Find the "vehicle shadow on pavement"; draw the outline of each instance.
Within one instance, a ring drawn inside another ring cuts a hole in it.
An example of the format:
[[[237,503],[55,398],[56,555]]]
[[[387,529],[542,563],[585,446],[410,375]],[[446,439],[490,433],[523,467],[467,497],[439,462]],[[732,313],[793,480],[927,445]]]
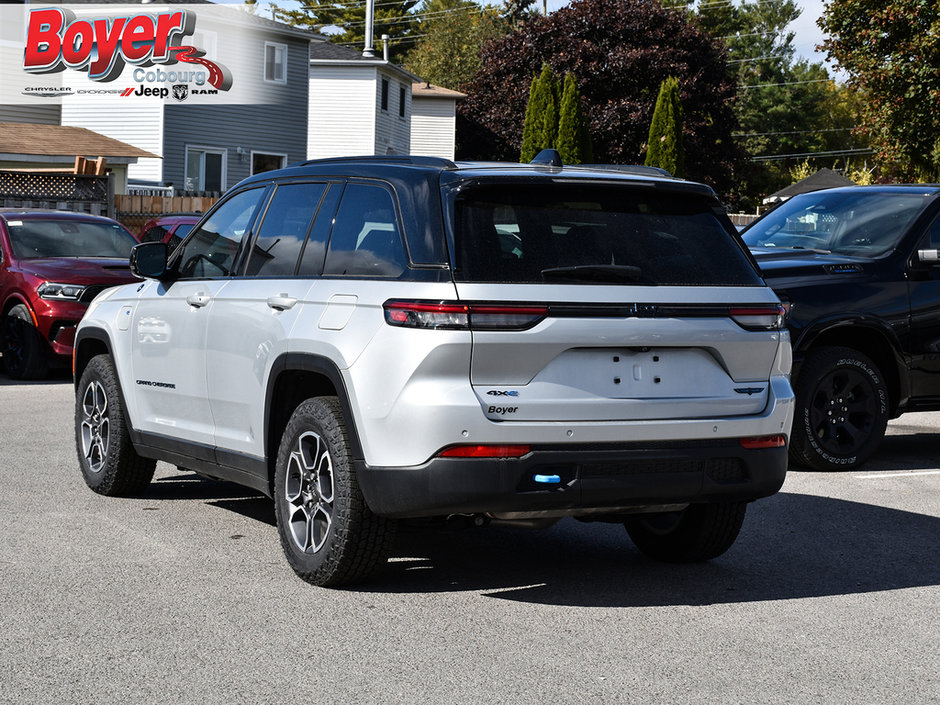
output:
[[[940,444],[940,434],[932,433],[918,432],[918,427],[907,427],[896,424],[895,429],[911,429],[907,432],[887,435],[884,439],[876,454],[861,467],[849,472],[860,473],[879,471],[930,470],[937,468],[937,449]]]
[[[70,370],[66,369],[61,369],[51,370],[45,379],[37,380],[19,380],[10,378],[2,368],[2,359],[0,359],[0,386],[40,386],[59,385],[72,382],[72,375]]]
[[[397,592],[478,591],[496,598],[551,605],[608,607],[698,605],[776,600],[864,593],[940,584],[940,560],[936,549],[940,540],[940,518],[842,500],[782,492],[751,507],[739,540],[726,554],[706,564],[674,565],[652,562],[636,551],[621,525],[581,523],[568,519],[543,532],[491,527],[459,531],[402,531],[387,571],[372,582],[354,589],[364,592]]]
[[[219,507],[242,515],[254,520],[276,526],[273,502],[268,498],[255,490],[229,482],[215,480],[187,472],[171,476],[158,478],[141,495],[141,499],[160,500],[200,500],[211,506]]]

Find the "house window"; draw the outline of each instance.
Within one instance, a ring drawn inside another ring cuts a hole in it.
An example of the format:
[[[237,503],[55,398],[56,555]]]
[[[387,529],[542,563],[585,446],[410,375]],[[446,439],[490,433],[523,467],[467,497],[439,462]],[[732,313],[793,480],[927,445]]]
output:
[[[193,146],[186,146],[185,191],[224,191],[226,187],[225,182],[226,156],[227,150],[221,149]]]
[[[287,45],[265,42],[265,81],[279,83],[286,83],[286,75]]]
[[[284,154],[276,154],[251,151],[251,175],[282,168],[286,165],[287,156]]]
[[[385,78],[382,78],[381,83],[381,108],[384,112],[388,110],[389,96],[389,80]]]
[[[399,87],[399,116],[403,118],[405,115],[406,89],[404,85],[400,84]]]

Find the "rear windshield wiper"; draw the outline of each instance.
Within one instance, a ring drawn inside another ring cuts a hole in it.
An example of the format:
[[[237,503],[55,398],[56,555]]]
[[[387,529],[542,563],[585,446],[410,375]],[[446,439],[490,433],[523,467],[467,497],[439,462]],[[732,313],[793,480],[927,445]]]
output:
[[[542,269],[541,274],[543,279],[547,281],[587,281],[610,282],[639,282],[642,278],[642,271],[639,267],[627,265],[583,265]]]

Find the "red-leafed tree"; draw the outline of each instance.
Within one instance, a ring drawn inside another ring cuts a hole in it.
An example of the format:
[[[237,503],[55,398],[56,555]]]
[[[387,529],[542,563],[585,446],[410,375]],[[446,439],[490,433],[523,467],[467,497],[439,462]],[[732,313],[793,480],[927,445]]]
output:
[[[576,76],[597,162],[642,164],[651,120],[661,83],[669,76],[677,77],[684,114],[683,139],[686,152],[686,173],[689,178],[706,181],[727,194],[743,158],[730,136],[737,123],[732,110],[736,90],[728,68],[725,46],[691,23],[684,9],[666,9],[654,0],[577,0],[548,16],[532,16],[508,37],[490,42],[483,50],[481,69],[464,89],[468,96],[459,107],[458,152],[464,158],[517,160],[520,151],[523,125],[531,79],[546,61],[557,76],[571,73]]]

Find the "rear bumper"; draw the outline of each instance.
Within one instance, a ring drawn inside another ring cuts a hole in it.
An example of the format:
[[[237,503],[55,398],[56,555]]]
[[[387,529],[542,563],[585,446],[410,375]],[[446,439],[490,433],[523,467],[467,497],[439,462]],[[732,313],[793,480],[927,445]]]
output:
[[[555,447],[536,447],[527,455],[517,459],[434,458],[423,465],[408,467],[371,467],[358,462],[357,472],[361,489],[370,508],[379,515],[402,518],[462,513],[530,512],[565,510],[576,516],[579,510],[725,501],[749,501],[777,493],[786,477],[787,447],[751,450],[742,448],[736,438],[724,440]],[[534,475],[557,476],[560,481],[551,485],[535,482]]]

